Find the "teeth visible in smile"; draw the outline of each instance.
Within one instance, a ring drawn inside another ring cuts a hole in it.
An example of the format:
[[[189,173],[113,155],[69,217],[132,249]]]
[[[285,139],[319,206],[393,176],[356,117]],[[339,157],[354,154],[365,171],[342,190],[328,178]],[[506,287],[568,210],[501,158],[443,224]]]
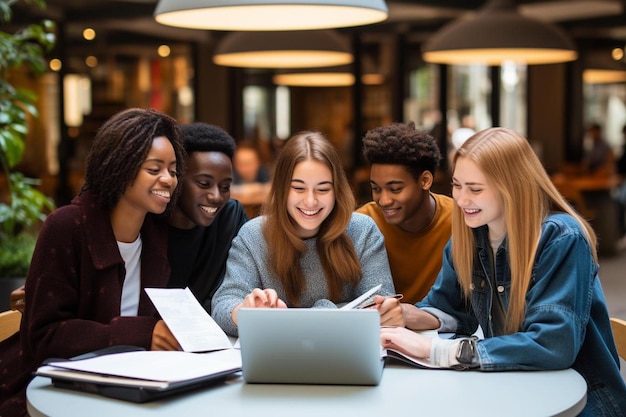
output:
[[[211,214],[215,213],[217,211],[217,207],[201,206],[201,209],[206,212],[206,213]]]
[[[465,212],[469,214],[474,214],[480,211],[477,209],[464,209]]]
[[[159,196],[163,197],[170,198],[171,195],[169,191],[157,190],[153,190],[152,193]]]
[[[307,210],[301,209],[301,210],[305,215],[312,216],[318,213],[321,209],[315,210]]]

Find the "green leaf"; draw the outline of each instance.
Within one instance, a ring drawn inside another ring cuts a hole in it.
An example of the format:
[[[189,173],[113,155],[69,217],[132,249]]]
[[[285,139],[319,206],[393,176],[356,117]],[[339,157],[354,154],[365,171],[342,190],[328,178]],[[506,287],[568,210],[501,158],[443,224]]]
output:
[[[44,221],[46,213],[54,208],[54,202],[38,189],[38,180],[26,177],[21,172],[10,172],[22,159],[28,130],[28,117],[38,117],[37,101],[38,97],[36,92],[23,88],[17,88],[10,83],[11,79],[5,75],[10,70],[25,70],[37,75],[46,70],[46,52],[52,49],[56,40],[54,33],[55,23],[50,20],[44,20],[37,24],[29,24],[16,32],[8,33],[0,30],[0,164],[7,174],[8,198],[0,204],[0,238],[11,241],[37,222]],[[42,8],[46,7],[45,0],[0,0],[0,18],[3,23],[9,23],[12,17],[11,7],[18,2],[31,4]],[[1,246],[3,255],[7,249],[3,240]]]

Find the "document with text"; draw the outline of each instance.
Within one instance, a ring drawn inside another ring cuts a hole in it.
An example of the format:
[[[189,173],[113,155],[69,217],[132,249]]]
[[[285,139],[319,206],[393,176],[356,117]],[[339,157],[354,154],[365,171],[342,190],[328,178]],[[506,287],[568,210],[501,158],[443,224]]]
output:
[[[189,288],[146,288],[147,293],[162,318],[185,352],[205,352],[233,348],[233,345],[226,334],[199,303]]]

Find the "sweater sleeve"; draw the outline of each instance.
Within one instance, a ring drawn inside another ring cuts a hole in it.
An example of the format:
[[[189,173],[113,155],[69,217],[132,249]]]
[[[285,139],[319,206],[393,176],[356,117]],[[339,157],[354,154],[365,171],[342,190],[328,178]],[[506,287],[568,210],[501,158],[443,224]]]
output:
[[[379,284],[383,285],[377,294],[383,295],[393,295],[395,291],[384,242],[384,237],[372,219],[368,216],[357,213],[353,213],[353,219],[349,227],[348,233],[352,236],[354,246],[362,268],[362,279],[355,289],[355,293],[351,297],[355,298]]]
[[[261,277],[265,267],[261,263],[267,255],[266,243],[261,232],[260,222],[256,219],[243,225],[238,234],[233,241],[229,252],[224,279],[214,296],[212,300],[212,316],[215,321],[226,333],[234,336],[238,336],[237,327],[232,319],[232,312],[254,288],[264,288]]]

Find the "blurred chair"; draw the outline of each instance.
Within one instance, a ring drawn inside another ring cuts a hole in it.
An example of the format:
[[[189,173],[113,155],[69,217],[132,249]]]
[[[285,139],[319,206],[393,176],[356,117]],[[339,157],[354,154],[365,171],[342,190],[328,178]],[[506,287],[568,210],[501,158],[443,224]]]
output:
[[[19,330],[22,313],[16,310],[9,310],[0,313],[0,341],[7,339]]]
[[[595,212],[587,206],[587,205],[580,190],[572,184],[566,179],[555,182],[555,185],[561,194],[577,211],[581,216],[587,220],[592,220],[595,216]]]
[[[610,320],[614,339],[619,356],[626,361],[626,320],[614,317],[611,317]]]

